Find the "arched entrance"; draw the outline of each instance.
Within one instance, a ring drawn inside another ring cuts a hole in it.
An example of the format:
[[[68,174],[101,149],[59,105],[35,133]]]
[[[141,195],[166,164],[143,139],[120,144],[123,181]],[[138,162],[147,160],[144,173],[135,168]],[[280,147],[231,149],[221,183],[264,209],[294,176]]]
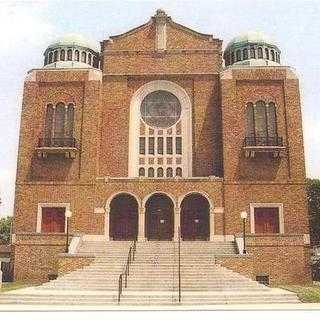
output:
[[[114,240],[133,240],[137,239],[138,231],[138,204],[136,199],[130,194],[123,193],[115,196],[112,200],[110,204],[110,238]]]
[[[209,240],[210,234],[210,224],[209,215],[210,205],[207,199],[202,195],[198,193],[193,193],[186,196],[183,200],[181,204],[181,235],[183,240]]]
[[[146,205],[145,224],[146,222],[146,236],[147,240],[172,240],[174,232],[174,205],[171,198],[164,194],[158,193],[153,195],[147,200]]]

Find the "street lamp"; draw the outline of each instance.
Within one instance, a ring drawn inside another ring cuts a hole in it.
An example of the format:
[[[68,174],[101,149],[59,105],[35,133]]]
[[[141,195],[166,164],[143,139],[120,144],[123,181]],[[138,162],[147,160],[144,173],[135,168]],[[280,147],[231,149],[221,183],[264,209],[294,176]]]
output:
[[[240,214],[243,224],[243,254],[246,254],[247,253],[246,248],[246,242],[245,235],[246,237],[245,230],[245,226],[246,220],[248,215],[246,211],[242,211]]]
[[[66,210],[65,214],[66,220],[66,244],[65,253],[68,253],[69,251],[69,219],[72,215],[72,212],[70,210]]]

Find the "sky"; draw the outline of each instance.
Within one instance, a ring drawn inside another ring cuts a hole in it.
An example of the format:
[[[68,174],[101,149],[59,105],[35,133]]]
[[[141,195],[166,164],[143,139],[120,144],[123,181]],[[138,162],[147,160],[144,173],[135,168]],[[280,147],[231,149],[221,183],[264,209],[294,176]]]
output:
[[[289,65],[294,67],[300,79],[307,177],[320,178],[320,112],[317,103],[320,99],[320,81],[319,76],[320,62],[320,41],[318,37],[320,26],[320,1],[286,0],[212,0],[174,1],[133,0],[125,1],[120,0],[90,1],[0,1],[0,199],[0,216],[13,215],[14,190],[18,144],[20,116],[24,78],[29,69],[43,67],[43,52],[49,44],[63,34],[73,32],[82,34],[98,42],[147,22],[158,8],[164,9],[176,22],[203,33],[209,33],[223,40],[224,46],[234,37],[240,33],[250,30],[258,30],[266,33],[276,40],[282,52],[281,57],[283,65]]]

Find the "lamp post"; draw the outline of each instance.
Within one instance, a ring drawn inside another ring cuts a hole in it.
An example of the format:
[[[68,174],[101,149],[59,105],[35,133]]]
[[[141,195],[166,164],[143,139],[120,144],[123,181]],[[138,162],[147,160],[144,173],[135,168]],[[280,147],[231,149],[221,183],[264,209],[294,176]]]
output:
[[[246,211],[242,211],[240,215],[243,223],[243,254],[246,254],[247,253],[246,248],[246,240],[245,235],[246,237],[245,228],[245,222],[246,224],[247,215],[248,215]]]
[[[66,210],[65,214],[66,220],[66,242],[65,253],[68,253],[69,251],[69,219],[72,215],[72,212],[70,210]]]

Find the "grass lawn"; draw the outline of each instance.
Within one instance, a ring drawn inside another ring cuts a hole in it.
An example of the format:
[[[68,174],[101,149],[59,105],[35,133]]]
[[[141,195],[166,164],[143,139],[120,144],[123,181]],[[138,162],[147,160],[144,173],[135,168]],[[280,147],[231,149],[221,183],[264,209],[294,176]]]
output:
[[[36,285],[37,284],[32,283],[29,283],[18,281],[14,282],[12,282],[2,283],[2,287],[0,287],[0,293],[12,290],[24,288]]]
[[[320,303],[320,286],[316,285],[283,285],[278,287],[280,287],[280,288],[297,293],[297,294],[299,298],[302,302],[313,303]]]

